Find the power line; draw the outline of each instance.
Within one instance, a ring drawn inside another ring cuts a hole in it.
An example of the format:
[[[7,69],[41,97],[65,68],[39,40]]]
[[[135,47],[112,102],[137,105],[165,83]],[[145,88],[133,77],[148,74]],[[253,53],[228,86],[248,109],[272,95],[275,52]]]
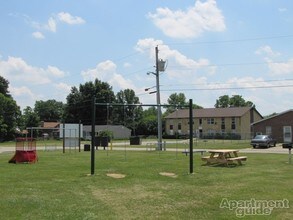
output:
[[[264,40],[276,39],[285,38],[292,38],[293,36],[293,35],[280,35],[278,36],[272,36],[264,37],[246,38],[240,39],[228,40],[210,41],[205,41],[193,42],[175,43],[166,43],[161,45],[188,45],[205,44],[210,44],[223,43],[227,43],[242,42]]]
[[[201,67],[213,67],[230,66],[241,66],[256,65],[260,65],[277,64],[284,64],[289,62],[287,61],[273,61],[269,62],[255,62],[239,63],[231,63],[215,64],[199,65]],[[191,68],[186,67],[186,68],[184,67],[172,65],[170,65],[167,67],[174,69],[177,67],[180,67],[176,69],[190,69],[191,70],[195,68],[193,67],[189,67]]]
[[[293,83],[292,85],[280,85],[262,86],[256,86],[238,87],[231,87],[213,88],[197,88],[181,89],[179,90],[182,91],[197,91],[214,90],[234,90],[255,89],[263,89],[274,88],[278,88],[293,87]],[[165,92],[168,91],[178,91],[179,89],[168,89],[164,90],[160,90]]]
[[[183,87],[190,86],[200,86],[217,85],[231,85],[235,83],[227,83],[219,82],[215,82],[213,83],[202,83],[186,84],[174,84],[160,85],[163,87],[180,87],[185,86]],[[257,80],[253,81],[256,83],[260,83],[277,82],[281,82],[285,81],[283,82],[293,81],[293,79],[277,79],[275,80]],[[241,83],[251,83],[251,81],[241,81]]]

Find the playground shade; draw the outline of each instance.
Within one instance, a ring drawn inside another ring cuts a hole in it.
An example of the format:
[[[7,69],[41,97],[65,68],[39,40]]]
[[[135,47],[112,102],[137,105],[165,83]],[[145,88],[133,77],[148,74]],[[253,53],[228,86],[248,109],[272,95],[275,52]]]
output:
[[[35,139],[31,138],[17,138],[16,141],[16,150],[14,155],[9,161],[9,163],[33,163],[37,162],[38,159],[36,149],[36,143]]]
[[[9,163],[35,163],[37,160],[37,154],[35,150],[16,150],[15,154],[14,155],[9,161]]]

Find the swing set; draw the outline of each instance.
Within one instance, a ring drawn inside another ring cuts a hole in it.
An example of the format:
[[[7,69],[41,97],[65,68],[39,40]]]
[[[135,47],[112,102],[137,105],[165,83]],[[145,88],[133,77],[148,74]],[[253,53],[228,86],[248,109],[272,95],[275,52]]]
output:
[[[97,103],[95,97],[93,97],[92,104],[92,110],[91,131],[91,175],[94,175],[95,173],[95,132],[96,110],[97,106],[111,106],[115,107],[121,106],[125,107],[126,106],[153,107],[151,106],[157,107],[157,108],[162,106],[167,107],[189,107],[189,159],[189,173],[192,174],[193,172],[193,113],[192,109],[193,103],[191,98],[189,101],[189,105],[180,105],[182,106],[175,105],[171,105],[151,104],[129,104],[109,103]],[[158,148],[156,149],[161,150],[160,146],[162,146],[162,143],[160,143],[160,139],[158,139],[158,143]],[[158,138],[162,135],[158,134]]]

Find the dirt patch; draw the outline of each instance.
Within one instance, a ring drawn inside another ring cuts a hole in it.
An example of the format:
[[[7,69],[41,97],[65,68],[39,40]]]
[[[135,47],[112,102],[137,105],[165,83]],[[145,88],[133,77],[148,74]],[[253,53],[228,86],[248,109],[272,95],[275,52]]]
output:
[[[126,177],[127,176],[123,174],[113,173],[108,173],[107,176],[110,177],[117,179],[121,179]]]
[[[165,172],[160,172],[159,174],[163,176],[169,176],[167,177],[177,178],[178,177],[175,173]]]

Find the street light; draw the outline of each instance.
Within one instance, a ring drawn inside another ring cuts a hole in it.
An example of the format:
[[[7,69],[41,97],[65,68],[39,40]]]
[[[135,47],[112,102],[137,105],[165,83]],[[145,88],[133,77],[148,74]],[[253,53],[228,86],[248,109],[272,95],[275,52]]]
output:
[[[161,59],[159,61],[158,56],[158,45],[155,49],[156,59],[156,72],[147,72],[147,76],[148,75],[152,74],[156,76],[156,90],[157,108],[157,112],[158,130],[158,144],[157,148],[158,150],[162,150],[162,115],[161,110],[160,93],[159,74],[160,72],[164,72],[165,71],[165,67],[166,61],[165,61]],[[146,91],[148,91],[149,87]],[[152,92],[150,93],[154,93],[156,92]]]
[[[151,86],[153,87],[146,88],[145,91],[149,91],[151,89],[155,88],[157,86]],[[147,74],[149,75],[151,73],[148,72]],[[156,92],[156,91],[155,90],[155,92]],[[154,92],[153,91],[153,93],[154,93]]]

